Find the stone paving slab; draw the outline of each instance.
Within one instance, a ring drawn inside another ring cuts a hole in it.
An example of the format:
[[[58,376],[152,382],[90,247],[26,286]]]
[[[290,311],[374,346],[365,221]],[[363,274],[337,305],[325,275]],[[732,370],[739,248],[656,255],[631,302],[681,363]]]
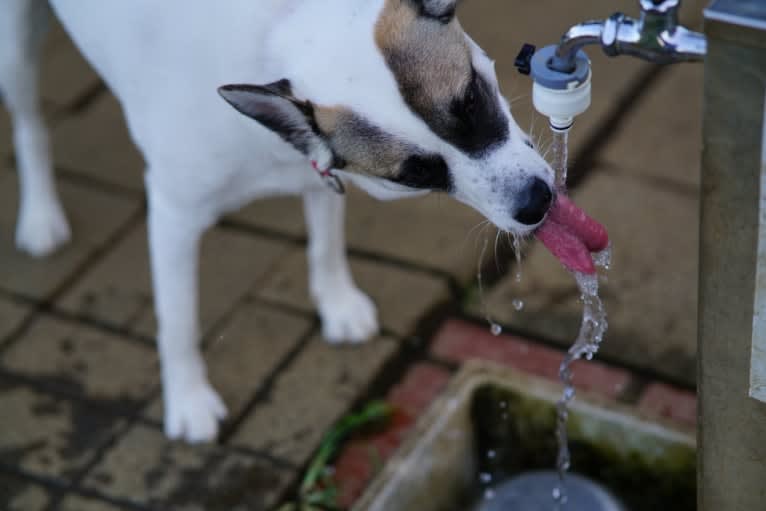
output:
[[[130,508],[113,505],[106,501],[76,496],[69,496],[62,501],[58,508],[59,511],[122,511]]]
[[[313,337],[303,351],[275,381],[266,399],[255,407],[231,440],[233,444],[258,449],[302,466],[317,447],[327,429],[344,414],[397,348],[397,343],[389,338],[377,338],[360,345],[330,345],[318,337]]]
[[[57,22],[53,22],[44,47],[44,52],[41,67],[40,94],[44,101],[53,105],[56,110],[65,109],[70,106],[99,83],[100,79],[73,44],[61,25]]]
[[[381,262],[377,262],[351,257],[352,273],[358,286],[372,297],[378,307],[379,320],[382,326],[401,336],[411,334],[424,314],[435,306],[449,299],[450,292],[446,280],[425,273],[404,269]],[[308,290],[308,270],[305,250],[302,248],[295,251],[277,271],[273,273],[265,284],[256,291],[257,295],[274,302],[300,308],[308,312],[316,312]]]
[[[159,380],[159,371],[155,349],[140,343],[76,323],[42,316],[0,358],[0,366],[41,383],[69,392],[92,401],[133,411],[144,402]]]
[[[34,511],[43,510],[50,501],[50,495],[47,489],[26,479],[4,473],[0,475],[0,509],[7,511]]]
[[[146,228],[144,224],[134,230],[103,259],[93,266],[56,305],[70,312],[120,327],[131,333],[153,337],[156,330],[153,306]],[[203,332],[207,332],[229,309],[257,283],[272,272],[275,266],[292,247],[287,244],[245,235],[222,229],[213,229],[206,234],[202,242],[200,273],[200,316]]]
[[[88,109],[78,115],[65,118],[58,122],[52,134],[53,151],[56,164],[70,171],[87,176],[98,181],[119,185],[139,193],[143,193],[144,161],[128,134],[126,122],[118,102],[110,93],[104,92]]]
[[[246,303],[237,309],[233,316],[221,330],[215,332],[205,354],[210,380],[223,399],[228,409],[230,421],[240,416],[267,378],[290,351],[296,348],[300,340],[305,337],[313,326],[313,321],[303,316],[288,313],[260,303]],[[147,413],[150,418],[161,421],[163,411],[161,399],[158,397],[149,408]]]
[[[652,91],[637,104],[632,115],[622,123],[617,134],[601,153],[603,158],[620,164],[620,169],[669,188],[675,185],[682,185],[692,192],[696,192],[700,181],[702,142],[702,108],[703,66],[696,64],[687,64],[667,68]]]
[[[651,369],[692,385],[695,376],[698,222],[698,199],[632,180],[622,174],[618,176],[606,174],[606,164],[602,173],[592,176],[585,187],[574,193],[574,198],[585,210],[604,223],[610,233],[613,245],[613,263],[606,282],[602,286],[602,294],[609,316],[609,330],[601,350],[605,355],[630,365]],[[579,329],[581,310],[575,281],[541,245],[530,246],[524,262],[522,283],[517,283],[513,277],[507,277],[486,295],[489,314],[498,321],[530,333],[544,336],[565,346],[573,341]],[[525,302],[524,310],[518,313],[511,303],[517,298]],[[473,304],[473,313],[482,314],[478,304]]]
[[[32,311],[29,307],[21,305],[9,299],[0,298],[0,343],[21,324],[24,320],[28,318]]]
[[[94,411],[82,403],[63,399],[11,383],[3,376],[0,380],[0,401],[3,411],[3,419],[0,423],[0,465],[16,470],[20,469],[36,475],[68,480],[95,458],[97,451],[113,433],[121,420]]]
[[[432,194],[425,197],[393,201],[378,201],[358,190],[349,187],[346,226],[348,245],[351,248],[395,258],[423,267],[438,269],[453,276],[461,282],[467,281],[473,273],[478,252],[468,236],[470,230],[484,219],[478,213],[443,194]],[[233,216],[238,220],[260,227],[275,228],[296,236],[305,235],[302,204],[300,200],[295,198],[258,201]]]
[[[57,183],[64,207],[69,219],[72,231],[73,241],[58,252],[43,260],[36,259],[17,251],[14,244],[15,225],[18,206],[17,176],[10,172],[0,172],[0,262],[0,288],[34,299],[43,299],[56,289],[99,247],[141,207],[138,201],[106,194],[98,190],[59,179]]]
[[[160,510],[207,511],[264,511],[273,507],[295,473],[265,460],[229,452],[213,446],[192,446],[168,442],[159,430],[137,425],[128,431],[93,470],[83,483],[86,488],[92,488],[113,497]]]

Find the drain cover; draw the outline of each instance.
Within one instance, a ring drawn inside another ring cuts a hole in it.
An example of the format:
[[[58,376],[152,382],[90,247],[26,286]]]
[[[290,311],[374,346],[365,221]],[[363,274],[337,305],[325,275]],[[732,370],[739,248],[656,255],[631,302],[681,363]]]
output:
[[[493,497],[482,501],[473,511],[552,511],[557,508],[553,496],[554,489],[559,485],[559,478],[557,473],[552,471],[525,473],[497,486],[494,490]],[[561,507],[563,511],[627,511],[605,488],[595,482],[575,474],[568,474],[566,480],[567,504]]]

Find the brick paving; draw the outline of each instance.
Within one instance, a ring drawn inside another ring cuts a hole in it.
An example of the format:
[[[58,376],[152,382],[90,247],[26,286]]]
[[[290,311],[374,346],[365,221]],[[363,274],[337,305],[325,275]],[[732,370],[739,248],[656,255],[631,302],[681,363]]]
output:
[[[527,373],[534,374],[553,381],[559,381],[558,371],[563,352],[514,336],[495,336],[486,328],[458,321],[447,321],[437,334],[432,345],[432,353],[436,358],[455,363],[461,363],[470,360],[481,360],[497,362]],[[628,388],[632,377],[628,371],[608,366],[596,360],[589,362],[580,360],[572,364],[572,370],[576,375],[576,383],[578,388],[616,399]]]
[[[563,348],[576,331],[579,312],[569,277],[534,244],[527,249],[522,285],[516,283],[507,265],[486,257],[486,306],[476,301],[475,276],[482,235],[470,230],[482,220],[475,212],[442,196],[380,204],[357,192],[349,193],[347,234],[355,278],[378,304],[383,331],[380,337],[360,347],[333,347],[323,343],[306,287],[305,233],[299,199],[269,199],[256,202],[221,222],[204,239],[201,264],[201,318],[211,379],[231,410],[218,444],[192,447],[164,440],[144,218],[142,160],[129,139],[117,102],[74,49],[62,29],[54,25],[47,44],[42,86],[43,108],[50,122],[59,189],[73,229],[74,242],[46,260],[33,260],[14,251],[13,236],[18,196],[7,115],[0,112],[0,509],[32,511],[271,510],[293,490],[323,434],[345,413],[370,399],[384,397],[398,408],[390,427],[373,437],[352,439],[335,464],[341,503],[348,506],[363,490],[379,463],[391,454],[461,362],[473,358],[494,360],[539,376],[554,379]],[[594,52],[594,106],[578,123],[572,138],[577,200],[610,226],[615,246],[615,267],[604,292],[613,322],[601,362],[576,366],[579,387],[633,405],[647,415],[693,426],[697,403],[688,388],[694,381],[697,171],[699,159],[699,67],[687,66],[662,71],[629,59],[610,61]],[[557,15],[553,0],[521,3],[465,2],[461,22],[497,61],[501,86],[514,103],[514,112],[522,128],[533,126],[527,80],[516,75],[511,59],[523,42],[552,43],[571,22],[635,9],[634,1],[585,0]],[[482,320],[484,307],[514,335],[491,336]],[[518,314],[510,302],[521,297],[527,306]],[[686,3],[686,11],[699,11],[702,1]],[[544,137],[543,122],[536,120],[533,132]],[[607,126],[615,130],[602,140],[596,136]],[[519,20],[546,20],[544,26]],[[449,318],[471,316],[468,322]]]

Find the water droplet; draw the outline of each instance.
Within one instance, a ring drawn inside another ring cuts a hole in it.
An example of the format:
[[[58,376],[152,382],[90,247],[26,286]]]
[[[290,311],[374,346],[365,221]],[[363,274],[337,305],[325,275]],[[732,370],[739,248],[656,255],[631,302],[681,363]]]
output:
[[[479,478],[480,476],[480,482],[484,484],[488,484],[492,482],[493,479],[491,474],[485,472],[481,472]]]
[[[553,492],[552,490],[552,495],[555,500],[559,500],[561,498],[562,494],[561,489],[558,487],[554,487]]]
[[[486,489],[485,489],[483,496],[485,500],[492,500],[496,497],[494,496],[496,495],[494,490],[490,488]]]
[[[495,459],[497,455],[496,451],[492,450],[488,450],[486,454],[488,459]]]
[[[490,330],[492,334],[492,335],[497,336],[501,335],[503,331],[503,330],[502,326],[496,323],[492,323],[491,326]]]
[[[514,299],[512,303],[513,307],[516,311],[521,311],[524,309],[525,303],[520,299]]]

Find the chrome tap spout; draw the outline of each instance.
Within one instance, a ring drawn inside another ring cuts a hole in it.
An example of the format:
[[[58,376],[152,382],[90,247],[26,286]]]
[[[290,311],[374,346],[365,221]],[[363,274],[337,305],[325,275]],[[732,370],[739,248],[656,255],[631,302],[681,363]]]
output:
[[[621,13],[617,13],[603,21],[589,21],[574,26],[568,30],[557,47],[555,55],[549,64],[552,69],[562,72],[570,72],[574,69],[576,53],[585,46],[600,44],[604,52],[609,56],[629,55],[660,64],[704,60],[707,48],[705,36],[687,29],[679,23],[679,12],[681,0],[639,0],[641,8],[641,15],[639,19],[629,17]]]

